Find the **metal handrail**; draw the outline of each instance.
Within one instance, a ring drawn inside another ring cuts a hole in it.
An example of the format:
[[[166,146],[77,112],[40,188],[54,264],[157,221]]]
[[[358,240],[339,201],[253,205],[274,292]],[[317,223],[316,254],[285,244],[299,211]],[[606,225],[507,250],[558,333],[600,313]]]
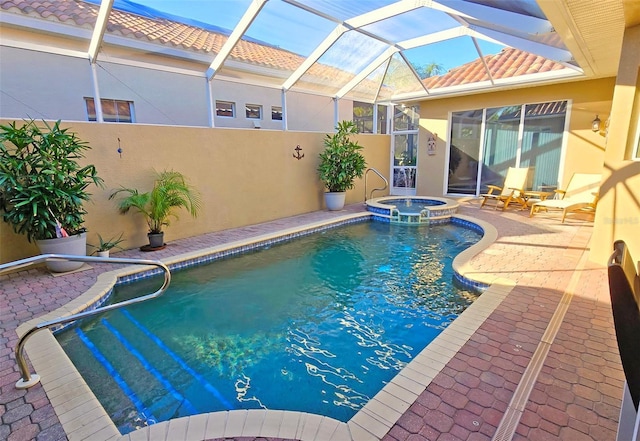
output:
[[[128,258],[80,256],[57,254],[44,254],[0,265],[0,275],[8,271],[26,267],[49,260],[58,261],[71,261],[124,264],[156,266],[164,271],[164,280],[162,286],[153,293],[147,295],[108,305],[89,311],[85,311],[75,314],[43,322],[29,329],[25,334],[21,336],[15,349],[15,357],[22,377],[15,385],[19,390],[31,387],[39,382],[40,376],[36,374],[31,375],[24,357],[24,347],[28,338],[37,332],[58,325],[67,323],[126,306],[139,303],[161,296],[170,284],[171,276],[169,268],[160,261]]]
[[[374,172],[376,174],[381,178],[382,178],[385,184],[386,185],[382,188],[374,188],[371,192],[369,196],[369,200],[372,196],[374,191],[382,191],[386,190],[389,186],[389,182],[388,181],[379,171],[374,168],[368,168],[365,173],[365,197],[364,199],[366,203],[367,197],[367,176],[370,171]]]

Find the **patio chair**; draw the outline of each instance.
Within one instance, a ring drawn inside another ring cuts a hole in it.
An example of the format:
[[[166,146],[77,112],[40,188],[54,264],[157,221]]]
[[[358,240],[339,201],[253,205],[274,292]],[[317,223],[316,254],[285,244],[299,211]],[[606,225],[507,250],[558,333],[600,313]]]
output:
[[[561,196],[561,199],[547,199],[542,201],[536,202],[531,205],[530,217],[541,209],[553,209],[562,210],[562,222],[563,224],[568,212],[587,212],[594,213],[595,211],[598,199],[598,191],[601,180],[601,174],[574,173],[565,190],[555,190],[556,193]]]
[[[483,199],[480,209],[490,200],[495,202],[495,210],[502,202],[502,210],[505,210],[511,202],[518,202],[524,208],[528,207],[523,197],[529,172],[529,168],[521,168],[509,167],[507,171],[503,186],[488,185],[488,192],[480,195]]]

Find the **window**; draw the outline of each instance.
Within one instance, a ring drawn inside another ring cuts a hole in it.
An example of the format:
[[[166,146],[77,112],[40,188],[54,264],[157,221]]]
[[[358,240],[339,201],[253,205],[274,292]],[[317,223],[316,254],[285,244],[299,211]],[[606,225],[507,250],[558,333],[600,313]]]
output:
[[[384,105],[377,105],[378,113],[377,117],[378,119],[377,124],[377,128],[376,133],[381,134],[387,134],[387,114],[388,106]]]
[[[529,167],[530,171],[527,189],[549,191],[557,186],[567,106],[567,101],[529,104],[472,110],[452,113],[449,154],[448,194],[475,194],[486,192],[488,185],[502,185],[508,167]]]
[[[249,119],[262,119],[262,106],[260,105],[250,104],[246,104],[245,108],[246,114],[246,118]]]
[[[113,122],[130,123],[134,122],[133,102],[129,101],[109,99],[101,99],[101,104],[103,116],[103,120],[106,122]],[[97,121],[94,98],[87,97],[85,100],[87,111],[88,121]]]
[[[376,107],[372,104],[354,101],[353,104],[353,120],[358,129],[359,133],[370,133],[387,134],[387,112],[388,106],[384,105],[377,105]],[[373,121],[376,116],[375,111],[377,106],[377,120]]]
[[[359,133],[373,133],[373,104],[353,101],[353,122],[355,123]]]
[[[272,106],[271,109],[271,119],[273,120],[277,120],[281,121],[282,119],[282,107]]]
[[[393,122],[393,131],[409,131],[418,130],[419,116],[419,106],[411,106],[399,105],[395,107]]]
[[[227,117],[231,118],[235,117],[235,103],[231,102],[223,101],[216,101],[216,115],[222,117]]]

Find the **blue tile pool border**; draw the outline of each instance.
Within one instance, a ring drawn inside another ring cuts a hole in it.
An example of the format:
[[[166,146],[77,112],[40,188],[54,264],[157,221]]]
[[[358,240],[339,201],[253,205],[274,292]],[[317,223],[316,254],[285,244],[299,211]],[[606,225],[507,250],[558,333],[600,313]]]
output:
[[[481,282],[472,280],[464,276],[458,272],[454,270],[454,279],[465,288],[472,290],[476,292],[482,292],[486,290],[491,285]],[[485,232],[484,228],[478,224],[465,219],[462,219],[455,216],[451,218],[451,223],[463,227],[470,229],[484,236]]]

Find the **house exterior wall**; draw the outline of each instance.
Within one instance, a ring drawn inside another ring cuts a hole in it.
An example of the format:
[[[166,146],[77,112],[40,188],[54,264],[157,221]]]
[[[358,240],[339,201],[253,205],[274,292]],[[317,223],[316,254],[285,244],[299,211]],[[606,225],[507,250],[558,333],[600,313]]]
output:
[[[324,148],[323,141],[325,134],[309,132],[163,126],[135,124],[74,122],[63,124],[92,146],[82,163],[96,165],[99,174],[105,181],[105,189],[91,187],[92,199],[85,206],[88,212],[85,223],[88,230],[88,243],[96,244],[98,232],[104,239],[124,233],[125,241],[122,245],[127,248],[135,248],[147,243],[147,228],[142,216],[132,213],[119,215],[114,200],[107,200],[111,192],[121,186],[138,188],[142,191],[151,190],[153,170],[172,169],[184,173],[192,184],[201,191],[203,199],[203,210],[198,218],[193,219],[184,211],[165,231],[166,241],[252,224],[324,209],[323,187],[317,176],[318,155]],[[0,262],[7,262],[38,254],[37,248],[23,236],[16,235],[9,224],[0,221]],[[388,170],[390,136],[373,134],[355,136],[364,149],[364,154],[368,165],[384,172]],[[347,205],[364,201],[364,179],[359,179],[354,189],[347,192]],[[297,144],[301,147],[304,158],[298,160],[293,157]],[[121,157],[117,151],[119,144],[122,149]],[[9,120],[0,120],[0,124],[8,124]]]
[[[98,60],[96,68],[100,97],[133,102],[136,123],[209,127],[209,113],[205,72],[209,65],[197,62],[175,61],[173,68],[156,68],[158,56],[112,49]],[[74,56],[8,46],[0,46],[0,57],[2,61],[0,117],[11,118],[62,119],[68,121],[88,121],[84,97],[94,97],[91,67],[88,60]],[[282,121],[271,121],[271,106],[282,107],[282,94],[280,89],[245,84],[214,78],[211,88],[212,99],[234,102],[236,111],[235,118],[214,116],[214,127],[254,128],[254,120],[245,118],[245,104],[257,104],[263,107],[263,116],[259,123],[263,129],[282,130]],[[287,97],[288,130],[331,132],[335,126],[333,98],[289,91]],[[349,100],[339,100],[339,120],[352,118],[353,103]],[[69,51],[86,51],[82,41],[72,45],[68,41]],[[32,34],[18,32],[17,37],[29,36],[29,45],[38,45]],[[133,58],[136,65],[123,65],[125,58]],[[3,29],[3,35],[14,35]]]
[[[260,121],[262,129],[282,130],[282,121],[276,120],[271,120],[271,106],[282,107],[282,94],[279,89],[263,87],[219,80],[214,80],[212,86],[212,94],[215,100],[235,102],[236,117],[232,118],[215,116],[215,127],[254,128],[253,120],[245,118],[245,104],[258,104],[263,106],[263,117]],[[292,91],[287,91],[287,104],[288,130],[318,132],[331,132],[335,126],[334,117],[334,103],[333,98]],[[352,119],[353,115],[353,103],[348,100],[339,100],[339,120]]]
[[[29,51],[0,45],[0,63],[3,71],[0,77],[0,116],[17,118],[58,119],[81,121],[88,120],[83,96],[93,96],[93,89],[91,79],[91,68],[87,59],[78,58],[35,51]]]
[[[446,191],[445,183],[450,135],[449,118],[451,112],[476,109],[562,100],[570,100],[569,120],[564,165],[560,172],[561,188],[566,185],[574,172],[593,173],[601,173],[603,164],[606,139],[602,134],[592,132],[591,123],[597,114],[604,122],[607,118],[610,110],[615,78],[604,79],[558,84],[482,94],[478,94],[424,101],[420,105],[420,123],[417,194],[432,195],[444,195]],[[430,134],[437,134],[436,154],[431,156],[427,155],[427,141]]]
[[[182,125],[208,127],[208,111],[206,95],[205,78],[196,76],[100,61],[97,70],[99,90],[101,98],[121,100],[134,102],[135,122],[145,124]],[[86,96],[93,97],[93,92]],[[79,97],[84,105],[83,97]]]
[[[631,254],[637,262],[640,256],[640,160],[632,157],[637,146],[637,132],[640,128],[640,25],[626,29],[613,98],[607,146],[604,157],[603,178],[596,215],[594,232],[592,243],[591,258],[601,263],[606,263],[613,250],[612,243],[617,240],[624,240],[628,246]]]

